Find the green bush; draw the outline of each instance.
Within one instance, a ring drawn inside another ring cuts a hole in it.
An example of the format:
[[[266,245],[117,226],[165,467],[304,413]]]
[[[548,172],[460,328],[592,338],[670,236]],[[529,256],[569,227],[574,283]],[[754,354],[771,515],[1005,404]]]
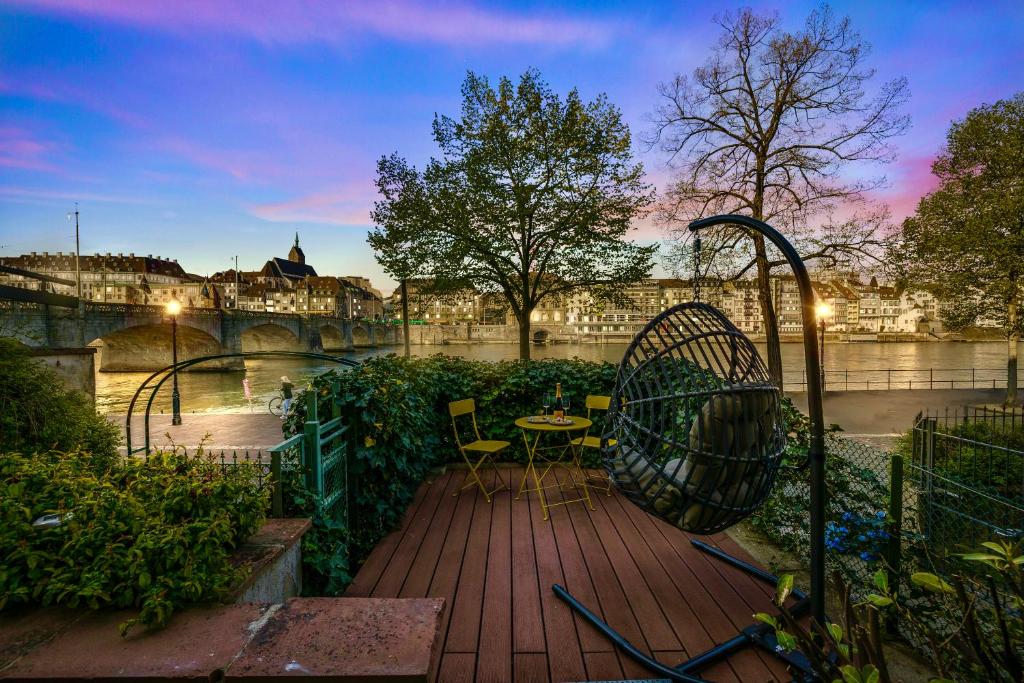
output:
[[[86,396],[65,387],[59,377],[50,369],[30,356],[28,349],[14,339],[0,337],[0,443],[5,452],[28,452],[53,449],[63,451],[80,449],[96,455],[115,456],[120,439],[118,430],[99,414]]]
[[[358,445],[349,466],[351,524],[348,530],[333,529],[314,515],[314,528],[304,543],[305,583],[330,595],[343,591],[348,579],[348,566],[343,557],[357,567],[386,532],[399,524],[414,493],[430,469],[442,463],[459,461],[447,406],[452,401],[471,397],[477,399],[477,422],[484,438],[508,440],[512,445],[501,454],[507,460],[525,462],[526,455],[520,430],[514,425],[514,419],[541,411],[541,398],[560,382],[573,401],[571,413],[586,413],[582,402],[587,394],[610,394],[614,385],[616,366],[579,360],[557,360],[490,362],[475,361],[440,355],[408,359],[392,355],[372,358],[352,370],[326,373],[315,378],[312,385],[321,402],[318,414],[329,415],[329,388],[332,382],[339,382],[341,410],[357,417]],[[305,418],[306,393],[297,397],[293,414],[285,425],[286,434],[298,433]],[[292,514],[310,513],[310,493],[297,484],[293,488],[302,504],[293,504]],[[337,552],[338,539],[346,545],[345,552]]]
[[[70,607],[139,607],[139,616],[123,625],[123,631],[135,623],[163,626],[180,605],[224,599],[243,577],[229,562],[230,551],[258,528],[267,504],[266,493],[260,490],[253,468],[227,467],[193,456],[159,453],[144,460],[97,458],[81,451],[0,455],[0,609],[23,604],[62,605]],[[54,528],[34,529],[31,522],[47,514],[58,514],[63,522]]]

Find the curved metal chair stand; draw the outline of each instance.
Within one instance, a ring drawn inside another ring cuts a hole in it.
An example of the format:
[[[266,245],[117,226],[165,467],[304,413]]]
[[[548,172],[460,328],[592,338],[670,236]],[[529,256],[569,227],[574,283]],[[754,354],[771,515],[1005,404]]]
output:
[[[766,500],[780,468],[786,446],[780,393],[753,344],[717,308],[698,302],[677,305],[656,317],[634,339],[620,364],[609,414],[611,431],[602,437],[604,464],[618,492],[646,511],[690,533],[711,534],[726,529],[754,512]],[[761,233],[780,250],[794,270],[801,297],[811,439],[809,451],[811,507],[810,595],[794,590],[795,603],[790,609],[797,616],[810,612],[814,620],[825,625],[824,530],[825,526],[824,429],[813,290],[806,269],[792,245],[769,225],[745,216],[726,215],[694,221],[689,227],[693,232],[720,224],[737,224],[750,233]],[[627,654],[655,672],[674,681],[701,681],[699,671],[743,648],[754,645],[785,661],[799,683],[817,680],[803,653],[778,649],[773,628],[757,621],[733,638],[676,666],[656,661],[619,634],[557,584],[554,592]],[[694,547],[774,587],[779,578],[701,541],[691,540]]]
[[[333,362],[350,367],[357,367],[359,363],[350,359],[316,352],[265,351],[238,352],[205,356],[181,361],[154,372],[141,383],[130,401],[125,420],[126,451],[129,456],[136,452],[144,452],[148,454],[150,450],[150,438],[149,421],[152,405],[160,388],[176,372],[195,365],[215,360],[234,358],[262,358],[269,357],[314,359]],[[141,394],[157,376],[161,378],[153,386],[147,402],[144,417],[144,446],[139,449],[133,449],[131,423],[136,404]]]

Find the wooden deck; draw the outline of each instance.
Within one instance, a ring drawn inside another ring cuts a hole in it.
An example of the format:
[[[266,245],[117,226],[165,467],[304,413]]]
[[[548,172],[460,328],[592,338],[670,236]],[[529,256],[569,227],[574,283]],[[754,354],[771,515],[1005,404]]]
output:
[[[596,512],[577,504],[553,508],[550,522],[543,521],[536,496],[515,501],[508,491],[499,492],[491,505],[473,488],[454,498],[465,472],[456,470],[426,481],[413,500],[401,529],[387,536],[374,550],[348,590],[347,595],[382,597],[442,597],[447,600],[444,647],[436,680],[451,683],[466,681],[581,681],[649,677],[653,675],[620,652],[555,596],[550,585],[560,583],[636,645],[673,664],[732,636],[751,622],[754,611],[771,611],[771,589],[693,549],[686,534],[650,516],[617,495],[593,494]],[[789,681],[782,664],[753,650],[748,650],[701,673],[711,681]],[[742,558],[749,559],[731,539],[722,534],[701,539]],[[517,486],[523,469],[502,470]],[[559,491],[551,490],[552,503],[558,501]]]

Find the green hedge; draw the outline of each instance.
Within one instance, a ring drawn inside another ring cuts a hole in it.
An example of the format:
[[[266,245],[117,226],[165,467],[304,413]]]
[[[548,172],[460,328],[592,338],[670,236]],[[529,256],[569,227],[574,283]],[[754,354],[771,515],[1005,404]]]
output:
[[[408,359],[394,355],[374,357],[352,370],[326,372],[313,380],[312,388],[321,396],[320,414],[329,414],[328,398],[331,382],[340,382],[342,410],[359,417],[360,442],[350,466],[352,529],[334,530],[318,522],[302,547],[307,559],[304,579],[313,591],[334,595],[343,590],[349,578],[345,556],[355,566],[361,563],[383,535],[399,524],[414,493],[430,469],[438,465],[461,460],[454,442],[447,403],[469,397],[476,399],[478,425],[484,438],[508,440],[512,445],[502,453],[504,459],[524,463],[526,455],[520,430],[514,426],[514,419],[541,411],[541,398],[561,381],[564,392],[573,398],[572,413],[586,412],[582,402],[587,394],[611,394],[616,372],[615,365],[577,360],[558,360],[487,362],[440,355]],[[306,393],[298,395],[293,413],[284,427],[287,434],[297,434],[305,417]],[[297,486],[299,501],[293,504],[293,511],[309,511],[308,493]],[[338,541],[347,545],[338,553]]]
[[[244,579],[228,560],[232,550],[259,527],[268,502],[266,493],[259,488],[254,468],[227,467],[196,457],[172,454],[152,454],[148,460],[99,458],[78,451],[72,453],[0,454],[0,609],[26,604],[63,605],[70,607],[139,607],[139,616],[123,625],[125,630],[134,623],[163,626],[177,608],[185,604],[220,600]],[[48,513],[62,516],[62,525],[47,529],[34,529],[31,522]]]

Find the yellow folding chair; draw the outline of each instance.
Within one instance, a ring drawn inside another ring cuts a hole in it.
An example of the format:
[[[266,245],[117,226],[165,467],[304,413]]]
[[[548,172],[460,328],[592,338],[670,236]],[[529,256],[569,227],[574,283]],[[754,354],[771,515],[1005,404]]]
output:
[[[611,397],[599,395],[587,395],[585,402],[587,410],[587,418],[593,421],[592,412],[597,411],[605,412],[609,409]],[[605,492],[609,497],[611,494],[611,481],[607,474],[594,474],[585,470],[586,481],[588,485]],[[600,437],[589,435],[589,427],[582,437],[572,440],[573,447],[601,449]],[[616,443],[616,439],[610,439],[607,444],[613,447]]]
[[[449,410],[456,442],[469,470],[466,476],[465,482],[460,491],[475,484],[479,487],[487,502],[491,502],[491,496],[502,489],[509,488],[499,471],[494,460],[495,455],[510,445],[508,441],[494,440],[485,440],[480,435],[475,417],[475,399],[469,398],[449,403]],[[460,436],[456,418],[469,414],[470,415],[476,440],[469,443],[463,444]],[[489,492],[477,472],[486,460],[493,469],[500,484]],[[480,454],[475,464],[471,460],[469,453]]]

